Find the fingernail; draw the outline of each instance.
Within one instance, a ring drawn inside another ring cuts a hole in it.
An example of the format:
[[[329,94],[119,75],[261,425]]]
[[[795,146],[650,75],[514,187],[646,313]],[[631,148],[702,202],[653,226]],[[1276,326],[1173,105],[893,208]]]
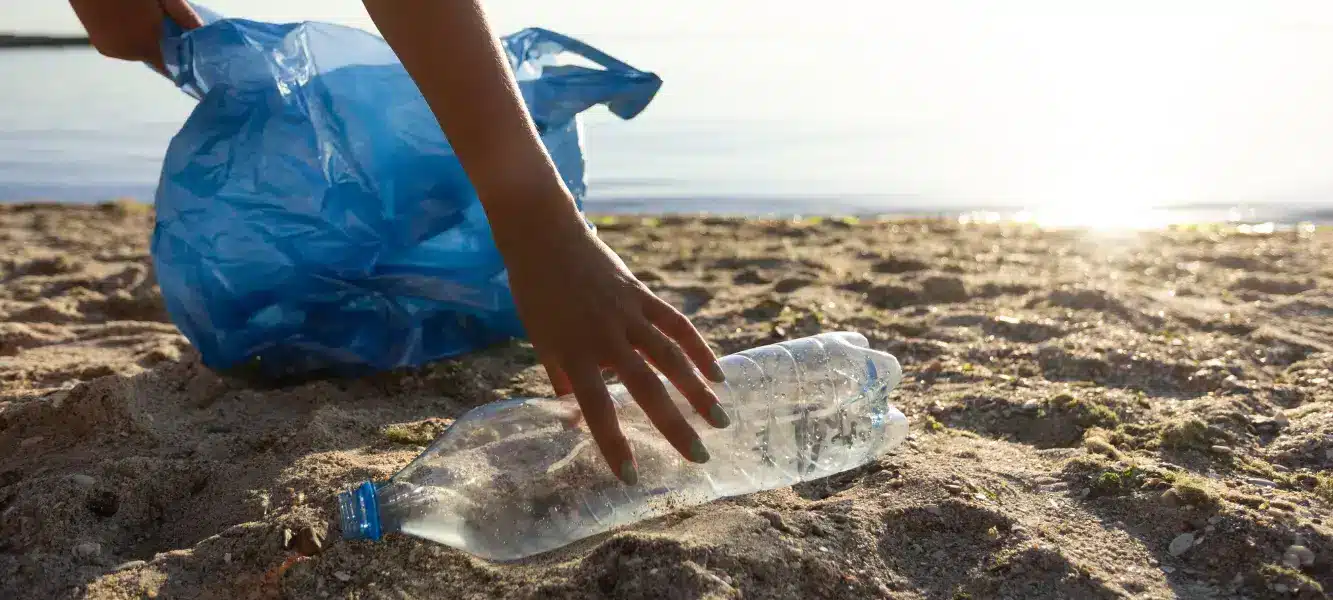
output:
[[[708,371],[708,375],[709,379],[716,383],[723,383],[726,378],[725,374],[717,361],[710,364]]]
[[[711,458],[709,453],[701,439],[695,438],[692,443],[690,450],[690,460],[693,462],[702,464],[708,462]]]
[[[709,410],[709,418],[713,425],[718,428],[725,428],[729,426],[731,422],[729,417],[723,408],[720,404],[714,403]]]
[[[622,464],[619,476],[624,483],[631,486],[636,485],[638,480],[637,470],[633,460],[627,459]]]

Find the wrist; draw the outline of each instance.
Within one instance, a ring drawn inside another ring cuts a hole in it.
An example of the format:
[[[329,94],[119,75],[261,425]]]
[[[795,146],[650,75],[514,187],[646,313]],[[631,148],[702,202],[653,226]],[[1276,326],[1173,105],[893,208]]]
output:
[[[526,247],[540,246],[545,239],[563,239],[571,233],[584,234],[588,226],[579,211],[572,195],[559,179],[526,181],[518,179],[478,192],[495,240],[502,254],[517,246]]]

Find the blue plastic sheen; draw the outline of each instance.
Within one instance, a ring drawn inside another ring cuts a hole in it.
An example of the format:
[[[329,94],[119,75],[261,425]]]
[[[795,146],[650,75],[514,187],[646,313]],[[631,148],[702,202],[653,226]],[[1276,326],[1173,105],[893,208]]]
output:
[[[382,536],[378,502],[376,496],[377,488],[373,482],[365,481],[357,488],[339,493],[341,530],[345,539],[363,539],[378,541]]]
[[[156,225],[151,243],[156,272],[169,315],[211,368],[277,379],[319,373],[357,374],[423,364],[523,335],[501,258],[477,195],[423,97],[386,42],[366,31],[320,22],[278,24],[222,17],[201,8],[206,25],[184,33],[168,22],[162,46],[169,74],[179,88],[199,101],[167,150],[156,196]],[[662,81],[575,39],[542,29],[527,29],[502,38],[526,104],[561,175],[581,209],[586,194],[585,159],[579,114],[600,103],[625,120],[638,115],[654,97]]]

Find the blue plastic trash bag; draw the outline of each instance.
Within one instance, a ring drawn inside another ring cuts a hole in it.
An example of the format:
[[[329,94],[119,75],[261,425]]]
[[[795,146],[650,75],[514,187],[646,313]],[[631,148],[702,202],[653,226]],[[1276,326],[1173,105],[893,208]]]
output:
[[[170,76],[199,103],[168,147],[156,196],[156,225],[151,246],[156,272],[170,317],[213,369],[279,380],[329,374],[359,374],[424,363],[524,335],[482,206],[428,106],[388,45],[373,33],[326,23],[275,24],[219,17],[202,9],[207,25],[185,33],[168,23],[162,46]],[[660,88],[661,80],[566,36],[540,29],[528,29],[502,38],[527,106],[560,173],[581,207],[587,187],[579,114],[599,103],[626,120],[641,112]]]

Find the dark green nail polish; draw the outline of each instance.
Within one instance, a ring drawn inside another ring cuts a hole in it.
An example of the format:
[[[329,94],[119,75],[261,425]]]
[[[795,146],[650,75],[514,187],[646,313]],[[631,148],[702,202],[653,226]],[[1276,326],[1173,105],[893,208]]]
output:
[[[637,484],[638,476],[636,466],[632,460],[625,460],[622,464],[619,476],[622,481],[627,485],[633,486]]]
[[[725,428],[729,426],[731,422],[729,417],[721,405],[714,403],[709,411],[709,419],[715,427],[721,428]]]
[[[726,377],[719,363],[713,361],[708,369],[708,376],[714,383],[721,383],[725,381]]]
[[[701,439],[696,438],[691,444],[690,453],[690,460],[700,464],[708,462],[711,458],[708,451],[704,445]]]

